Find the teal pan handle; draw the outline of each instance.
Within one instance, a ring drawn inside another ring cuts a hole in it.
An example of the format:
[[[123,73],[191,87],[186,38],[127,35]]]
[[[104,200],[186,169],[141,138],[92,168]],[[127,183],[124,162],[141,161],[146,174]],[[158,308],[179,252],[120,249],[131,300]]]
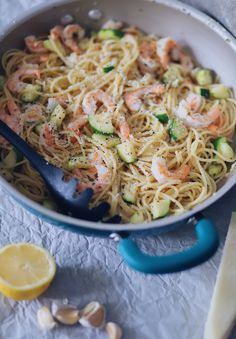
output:
[[[141,272],[155,274],[172,273],[188,269],[198,265],[208,260],[217,250],[219,243],[219,237],[216,228],[211,220],[204,218],[197,222],[195,229],[198,240],[194,246],[182,252],[167,255],[153,256],[148,255],[142,252],[134,241],[128,238],[119,240],[119,251],[125,262],[134,269]]]

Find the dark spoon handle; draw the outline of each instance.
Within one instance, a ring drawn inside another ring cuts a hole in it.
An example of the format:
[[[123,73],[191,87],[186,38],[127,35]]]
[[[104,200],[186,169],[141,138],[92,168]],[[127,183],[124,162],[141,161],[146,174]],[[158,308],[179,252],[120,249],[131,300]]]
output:
[[[44,167],[47,163],[33,148],[20,137],[11,129],[1,120],[0,121],[0,135],[1,135],[6,139],[18,150],[30,161],[37,171],[38,170],[43,176],[43,169]]]

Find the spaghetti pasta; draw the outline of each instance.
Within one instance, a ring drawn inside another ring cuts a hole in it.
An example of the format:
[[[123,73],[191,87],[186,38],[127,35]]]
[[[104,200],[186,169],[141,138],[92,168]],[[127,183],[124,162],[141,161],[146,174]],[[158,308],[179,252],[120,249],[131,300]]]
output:
[[[109,27],[87,37],[75,36],[75,27],[72,35],[65,40],[62,27],[56,36],[49,35],[48,39],[31,38],[31,46],[23,50],[10,50],[3,55],[2,62],[5,73],[4,85],[0,92],[0,117],[49,162],[64,169],[66,176],[79,178],[78,193],[89,186],[95,190],[90,207],[96,206],[102,201],[108,201],[111,207],[109,215],[120,214],[124,222],[129,222],[134,213],[141,212],[144,221],[151,221],[154,217],[151,205],[167,199],[170,203],[169,214],[177,214],[192,208],[212,195],[217,189],[217,183],[227,175],[235,158],[220,153],[214,145],[215,140],[225,136],[230,141],[233,137],[236,120],[236,103],[229,89],[226,96],[220,97],[211,92],[212,83],[200,84],[196,77],[198,70],[188,55],[170,38],[160,39],[153,35],[147,35],[136,29],[125,28],[118,30]],[[43,181],[27,160],[20,158],[10,162],[6,160],[12,148],[5,140],[1,139],[1,156],[0,173],[10,182],[31,199],[41,203],[50,196]],[[175,173],[184,168],[188,168],[187,172],[178,177]],[[129,202],[124,196],[128,191],[132,196]],[[158,175],[166,178],[163,182],[157,179]],[[212,111],[215,107],[216,110],[213,117]],[[14,111],[10,103],[16,106]],[[73,51],[70,44],[73,40]],[[200,120],[204,122],[198,127]],[[67,35],[70,30],[67,25]]]

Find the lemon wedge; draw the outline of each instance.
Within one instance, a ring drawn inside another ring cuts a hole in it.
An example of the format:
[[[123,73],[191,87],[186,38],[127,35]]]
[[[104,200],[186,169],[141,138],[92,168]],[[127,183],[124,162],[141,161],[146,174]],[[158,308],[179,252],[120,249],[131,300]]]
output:
[[[48,288],[55,275],[56,269],[55,261],[46,250],[33,244],[25,243],[17,243],[8,245],[0,249],[0,292],[6,296],[16,300],[28,300],[36,298]]]

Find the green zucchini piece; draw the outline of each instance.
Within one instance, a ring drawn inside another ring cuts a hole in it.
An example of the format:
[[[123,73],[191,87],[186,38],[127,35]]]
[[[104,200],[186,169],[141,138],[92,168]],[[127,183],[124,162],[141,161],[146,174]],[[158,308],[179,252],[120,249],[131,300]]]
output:
[[[130,223],[131,223],[135,224],[144,222],[144,218],[143,213],[142,211],[138,211],[136,212],[132,215],[130,219]]]
[[[170,206],[170,200],[162,200],[158,202],[156,202],[154,201],[151,205],[151,210],[152,216],[154,220],[165,216],[168,214]]]
[[[117,145],[121,143],[121,141],[119,137],[114,135],[110,135],[110,136],[94,133],[92,135],[92,139],[96,142],[108,148],[112,148]]]
[[[212,164],[208,167],[207,171],[211,177],[215,178],[216,177],[221,173],[222,169],[222,165],[220,164]]]
[[[126,163],[128,164],[133,163],[137,160],[136,152],[134,147],[132,143],[128,141],[126,141],[116,146],[116,148],[118,152],[119,157]]]
[[[17,155],[14,149],[11,149],[7,155],[3,160],[3,163],[9,168],[14,168],[16,166],[17,162]]]
[[[234,156],[234,151],[230,145],[228,143],[226,138],[224,137],[217,137],[213,142],[214,148],[225,160],[226,161],[230,161],[234,159],[235,155]]]
[[[225,99],[230,98],[230,89],[226,86],[222,84],[214,84],[209,87],[210,93],[211,96],[216,99]]]
[[[154,114],[157,119],[162,123],[168,123],[169,119],[168,115],[165,113],[161,114]]]
[[[3,92],[4,88],[5,80],[6,80],[5,76],[1,75],[0,76],[0,92]]]
[[[83,50],[84,50],[88,49],[90,40],[91,39],[85,38],[83,39],[82,40],[78,42],[78,47]]]
[[[23,92],[21,93],[20,98],[24,103],[31,103],[39,99],[39,98],[41,94],[41,90],[42,90],[40,85],[37,85],[27,84]]]
[[[66,56],[66,51],[64,47],[59,40],[51,41],[53,40],[48,39],[43,42],[44,47],[49,50],[59,55],[60,57],[60,55],[64,57]]]
[[[194,86],[194,89],[195,93],[196,93],[206,98],[210,98],[210,90],[207,88],[206,88],[199,86]]]
[[[50,117],[50,122],[51,122],[57,126],[59,128],[61,125],[64,119],[66,114],[64,109],[63,108],[59,103],[53,110]]]
[[[44,207],[50,210],[56,211],[57,209],[56,204],[50,199],[45,199],[42,204]]]
[[[125,33],[117,29],[102,29],[98,32],[97,36],[99,40],[116,39],[122,38],[125,34]]]
[[[21,162],[24,158],[24,157],[16,148],[12,148],[7,155],[3,160],[3,162],[7,167],[11,168],[15,168],[17,164],[17,163]]]
[[[166,108],[164,107],[166,106],[160,105],[160,107],[159,105],[153,114],[161,123],[166,123],[170,120],[169,119]]]
[[[162,81],[164,84],[169,85],[173,87],[177,87],[183,82],[183,78],[180,71],[178,66],[175,64],[171,64],[168,66],[168,70],[163,74]]]
[[[44,124],[42,123],[38,123],[34,128],[35,133],[38,135],[40,135],[42,128]]]
[[[106,66],[108,67],[104,67],[103,70],[104,73],[108,73],[114,69],[116,67],[112,66]]]
[[[174,118],[174,119],[171,120],[169,126],[169,134],[172,140],[177,141],[183,139],[188,133],[188,131],[186,127],[182,122],[183,121]]]
[[[87,169],[91,167],[91,165],[88,161],[86,157],[82,156],[74,156],[76,157],[71,157],[68,162],[66,167],[67,167],[68,170],[79,169]]]
[[[135,185],[126,185],[122,191],[122,197],[125,202],[135,204],[137,199],[137,197],[138,187]]]
[[[110,116],[109,116],[106,114],[97,114],[95,115],[91,114],[90,116],[89,114],[88,120],[90,125],[94,131],[94,132],[105,135],[109,135],[113,134],[114,130]]]
[[[213,83],[213,74],[211,70],[207,69],[200,69],[196,74],[196,79],[197,83],[201,86],[209,85]]]

